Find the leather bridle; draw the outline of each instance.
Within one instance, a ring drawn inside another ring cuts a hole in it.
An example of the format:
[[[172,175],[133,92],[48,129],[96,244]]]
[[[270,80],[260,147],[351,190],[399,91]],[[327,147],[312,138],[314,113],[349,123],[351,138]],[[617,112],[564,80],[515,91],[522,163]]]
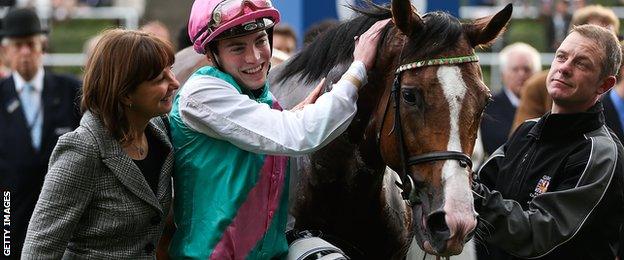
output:
[[[390,135],[395,130],[397,131],[395,135],[397,139],[401,163],[401,171],[399,174],[402,184],[395,182],[397,186],[403,190],[402,195],[403,199],[408,201],[411,205],[420,204],[420,202],[415,191],[415,185],[407,170],[408,166],[430,162],[446,160],[455,160],[459,161],[461,167],[472,167],[471,157],[460,151],[435,151],[412,156],[406,158],[405,147],[400,115],[400,93],[401,87],[400,82],[402,72],[418,68],[429,66],[437,66],[475,62],[478,62],[478,56],[474,54],[466,56],[452,57],[424,60],[400,65],[396,71],[391,92],[386,103],[382,118],[381,125],[378,129],[377,138],[377,143],[380,144],[380,135],[391,98],[395,99],[395,111],[393,128],[388,135]]]

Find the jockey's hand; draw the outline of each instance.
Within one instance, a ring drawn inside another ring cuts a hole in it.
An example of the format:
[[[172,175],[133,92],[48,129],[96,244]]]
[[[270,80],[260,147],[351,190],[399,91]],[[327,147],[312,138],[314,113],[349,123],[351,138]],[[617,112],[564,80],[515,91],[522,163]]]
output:
[[[377,51],[377,47],[380,36],[380,32],[383,27],[386,26],[390,19],[386,19],[377,22],[372,26],[364,33],[355,39],[355,47],[353,55],[354,59],[362,62],[365,66],[367,70],[371,69],[374,63],[374,59]]]
[[[324,77],[310,94],[301,102],[292,108],[291,111],[295,111],[303,109],[305,105],[312,104],[317,100],[321,93],[321,91],[324,85],[325,79]]]

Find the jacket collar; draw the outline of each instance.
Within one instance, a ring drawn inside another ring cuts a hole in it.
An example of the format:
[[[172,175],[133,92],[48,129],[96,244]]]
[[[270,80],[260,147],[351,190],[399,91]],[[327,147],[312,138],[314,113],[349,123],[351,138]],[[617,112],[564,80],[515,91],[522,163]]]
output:
[[[162,213],[163,211],[159,202],[166,198],[168,189],[170,184],[171,173],[173,165],[173,152],[172,147],[161,119],[159,118],[152,119],[147,126],[146,131],[151,131],[157,138],[162,143],[169,148],[169,152],[162,167],[156,196],[155,196],[140,170],[129,156],[124,152],[120,143],[112,137],[110,133],[104,126],[99,118],[88,111],[83,114],[80,125],[90,131],[95,137],[103,163],[115,174],[119,181],[137,196],[156,208]]]
[[[566,114],[552,114],[549,112],[542,116],[529,132],[528,135],[538,139],[545,138],[549,140],[567,140],[565,139],[581,136],[588,132],[596,129],[604,125],[605,119],[604,119],[602,102],[598,101],[597,103],[585,112]]]

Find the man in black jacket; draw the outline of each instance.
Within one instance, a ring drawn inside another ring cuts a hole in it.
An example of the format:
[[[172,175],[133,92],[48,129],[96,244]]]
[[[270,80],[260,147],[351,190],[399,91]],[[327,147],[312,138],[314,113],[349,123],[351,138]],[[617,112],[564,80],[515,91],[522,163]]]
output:
[[[489,245],[490,259],[614,259],[618,238],[618,229],[624,217],[624,196],[623,192],[624,170],[624,149],[604,123],[603,109],[598,97],[613,87],[622,57],[619,42],[612,32],[594,25],[583,25],[574,28],[557,50],[547,78],[547,89],[554,102],[551,111],[538,120],[528,121],[521,125],[505,144],[491,155],[480,171],[478,179],[474,186],[475,196],[475,208],[479,214],[482,239]]]
[[[19,259],[29,221],[41,189],[51,153],[60,135],[73,130],[79,124],[79,116],[76,99],[80,84],[75,79],[44,71],[42,61],[46,40],[45,33],[35,12],[28,9],[17,9],[9,11],[3,21],[3,28],[0,32],[2,39],[2,49],[13,72],[10,77],[0,81],[0,192],[3,198],[2,216],[4,233],[3,248],[0,258]]]

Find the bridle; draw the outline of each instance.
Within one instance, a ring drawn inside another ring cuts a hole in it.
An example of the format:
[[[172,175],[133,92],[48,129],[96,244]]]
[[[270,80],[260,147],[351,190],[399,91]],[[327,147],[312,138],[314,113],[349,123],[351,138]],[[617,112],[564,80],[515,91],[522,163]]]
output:
[[[467,63],[478,62],[478,56],[473,53],[472,55],[455,57],[451,57],[423,60],[400,65],[396,71],[391,92],[386,103],[381,122],[381,126],[378,128],[377,139],[377,143],[380,144],[380,135],[391,98],[395,99],[395,111],[393,129],[387,134],[390,135],[394,130],[398,130],[395,135],[398,143],[401,163],[401,168],[400,179],[402,184],[395,182],[397,186],[403,190],[402,195],[403,199],[408,201],[412,205],[421,203],[418,198],[414,188],[415,185],[412,179],[407,173],[407,167],[413,165],[436,161],[447,160],[458,160],[462,168],[472,167],[472,162],[470,157],[464,153],[459,151],[436,151],[413,156],[406,159],[405,147],[400,115],[400,99],[399,95],[401,88],[400,81],[402,72],[428,66],[438,66]]]

